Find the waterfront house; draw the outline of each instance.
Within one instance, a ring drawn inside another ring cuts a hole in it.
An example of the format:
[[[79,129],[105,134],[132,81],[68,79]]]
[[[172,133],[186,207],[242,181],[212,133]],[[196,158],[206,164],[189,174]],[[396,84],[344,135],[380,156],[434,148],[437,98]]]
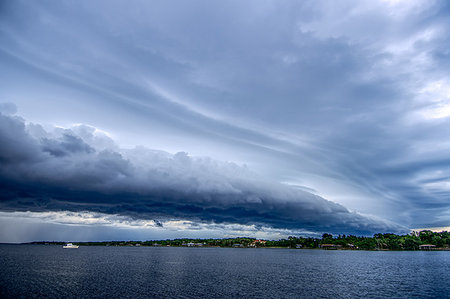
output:
[[[421,250],[432,250],[436,248],[436,245],[428,244],[422,244],[424,245],[420,245],[419,248]]]
[[[328,244],[321,244],[320,243],[319,248],[326,250],[337,250],[337,249],[342,247],[342,245]]]
[[[253,242],[249,244],[249,247],[258,247],[265,246],[267,241],[265,240],[254,240]]]

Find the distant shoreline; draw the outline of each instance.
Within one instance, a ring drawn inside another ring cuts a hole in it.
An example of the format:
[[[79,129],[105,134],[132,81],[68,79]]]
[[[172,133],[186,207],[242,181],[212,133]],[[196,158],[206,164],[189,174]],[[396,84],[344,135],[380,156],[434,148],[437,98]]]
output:
[[[450,233],[445,231],[443,232],[421,231],[412,233],[408,235],[384,234],[376,234],[372,237],[368,237],[348,235],[339,235],[335,237],[330,234],[323,234],[322,238],[300,237],[290,237],[286,239],[274,240],[266,240],[246,237],[214,239],[191,239],[185,238],[177,239],[138,241],[106,241],[82,242],[70,241],[71,243],[81,246],[100,246],[167,247],[210,247],[233,248],[280,248],[303,249],[342,250],[360,250],[383,251],[414,251],[418,250],[425,251],[450,251]],[[20,243],[23,244],[58,245],[65,245],[66,242],[54,241],[38,241],[36,242]]]
[[[355,249],[341,248],[333,250],[328,249],[316,248],[304,248],[282,247],[249,247],[213,246],[201,246],[199,247],[191,247],[194,248],[219,248],[242,249],[276,249],[307,250],[311,250],[334,251],[367,251],[376,252],[383,251],[390,252],[394,251],[398,252],[401,251],[450,251],[450,248],[436,248],[427,250],[423,250],[419,249],[418,250],[408,249],[393,250],[389,249]],[[150,248],[191,248],[187,246],[160,246],[144,245],[140,246],[130,245],[109,245],[93,244],[87,245],[82,242],[73,242],[74,245],[78,245],[81,247],[122,247],[133,248],[137,247]],[[67,243],[59,244],[55,244],[59,242],[45,244],[41,242],[29,242],[27,243],[0,243],[0,245],[24,245],[47,246],[56,246],[60,247]]]
[[[303,250],[310,250],[333,251],[373,251],[371,252],[380,251],[418,251],[450,251],[450,248],[437,248],[426,250],[416,249],[418,250],[410,249],[355,249],[341,248],[333,250],[329,250],[320,248],[303,248],[281,247],[239,247],[241,248],[226,246],[203,246],[199,247],[191,247],[194,248],[218,248],[241,249],[280,249]],[[157,246],[145,245],[141,246],[121,245],[103,245],[99,244],[91,245],[86,245],[81,242],[74,242],[72,243],[81,247],[122,247],[133,248],[137,247],[150,248],[191,248],[186,246]],[[19,245],[26,245],[45,246],[49,246],[60,247],[67,243],[59,244],[55,244],[60,242],[58,242],[45,244],[41,242],[30,242],[26,243],[0,243],[0,245],[12,245],[10,246]]]

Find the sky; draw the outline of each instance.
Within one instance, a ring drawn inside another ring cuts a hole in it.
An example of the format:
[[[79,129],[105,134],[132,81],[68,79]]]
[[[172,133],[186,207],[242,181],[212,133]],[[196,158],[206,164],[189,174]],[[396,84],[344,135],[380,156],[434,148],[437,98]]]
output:
[[[276,239],[292,235],[319,236],[323,233],[369,235],[380,232],[404,233],[414,228],[450,227],[450,215],[450,5],[448,1],[419,0],[340,1],[37,1],[0,1],[0,242],[22,242],[40,240],[83,241],[245,236]]]

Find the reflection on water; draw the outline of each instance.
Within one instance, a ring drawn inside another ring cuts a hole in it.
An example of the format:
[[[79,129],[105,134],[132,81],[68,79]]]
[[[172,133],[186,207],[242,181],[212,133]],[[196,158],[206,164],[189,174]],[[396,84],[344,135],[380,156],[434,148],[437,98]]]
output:
[[[353,298],[357,297],[378,298],[407,298],[411,297],[446,298],[450,296],[450,252],[387,252],[263,249],[201,248],[107,247],[81,247],[75,250],[65,250],[59,246],[25,245],[0,245],[0,297],[156,297],[219,298],[242,297],[273,298]]]

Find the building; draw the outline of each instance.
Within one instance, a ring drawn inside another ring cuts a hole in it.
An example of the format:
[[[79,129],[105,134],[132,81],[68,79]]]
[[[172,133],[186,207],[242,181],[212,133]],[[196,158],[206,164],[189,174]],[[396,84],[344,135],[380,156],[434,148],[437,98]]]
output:
[[[320,243],[319,248],[321,248],[325,250],[337,250],[337,249],[342,247],[342,245],[328,244],[321,244]]]
[[[249,247],[258,247],[265,246],[267,241],[265,240],[254,240],[253,242],[249,244]]]
[[[191,242],[189,243],[184,243],[180,244],[183,246],[192,247],[201,247],[205,245],[205,243],[195,243]]]
[[[422,244],[424,245],[420,245],[419,248],[421,250],[432,250],[436,248],[436,245],[428,244]]]

